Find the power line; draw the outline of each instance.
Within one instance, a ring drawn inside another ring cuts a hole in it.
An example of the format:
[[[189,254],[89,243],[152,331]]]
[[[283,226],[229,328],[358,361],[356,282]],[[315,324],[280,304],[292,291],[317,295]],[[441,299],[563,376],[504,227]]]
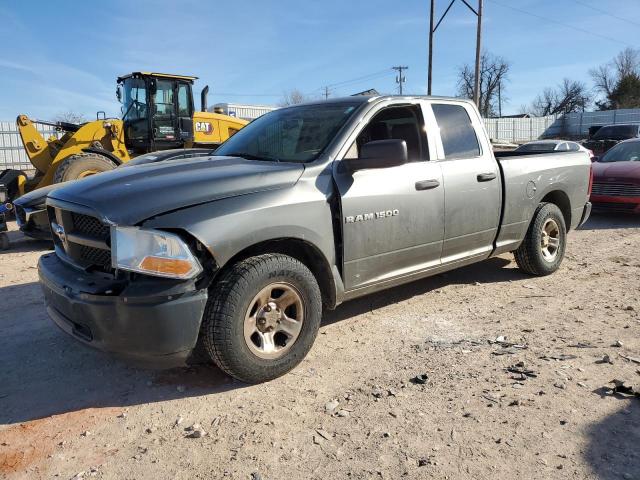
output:
[[[223,95],[241,97],[275,97],[283,95],[281,94],[283,93],[273,94],[268,94],[264,93],[260,94],[244,93],[240,93],[220,92],[212,91],[211,93],[215,95]]]
[[[593,6],[578,0],[572,0],[578,4],[586,7],[598,12],[619,20],[624,21],[636,26],[640,26],[640,22],[636,22],[632,20],[622,17],[613,14],[607,11]]]
[[[392,72],[388,69],[383,70],[366,75],[349,80],[342,81],[327,85],[328,87],[332,87],[343,86],[346,84],[357,83],[361,81],[370,80],[383,77],[391,74]]]
[[[308,95],[319,94],[327,98],[332,91],[335,91],[336,87],[344,87],[366,81],[369,81],[388,76],[393,75],[393,70],[389,69],[386,69],[370,73],[369,74],[342,81],[329,84],[306,93],[303,95]],[[278,97],[282,96],[282,93],[243,93],[221,92],[211,92],[217,95],[223,95],[235,97]]]
[[[613,42],[626,46],[630,46],[627,43],[598,33],[569,24],[546,17],[539,15],[508,5],[499,2],[495,0],[487,0],[493,3],[502,7],[510,9],[521,13],[527,15],[543,20],[550,23],[554,23],[570,29],[571,29],[594,36]]]

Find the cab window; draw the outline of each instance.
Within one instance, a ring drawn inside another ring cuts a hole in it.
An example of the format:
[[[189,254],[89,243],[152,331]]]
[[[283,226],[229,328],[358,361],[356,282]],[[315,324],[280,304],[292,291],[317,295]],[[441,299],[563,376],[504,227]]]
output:
[[[170,115],[174,113],[173,90],[173,82],[169,81],[159,80],[157,82],[157,88],[154,99],[156,109],[155,113],[158,115]]]
[[[183,117],[191,117],[189,95],[189,87],[184,84],[179,84],[178,89],[178,116]]]
[[[466,109],[462,105],[446,104],[432,104],[432,109],[439,128],[446,161],[447,160],[473,158],[480,156],[480,148],[476,133]]]
[[[392,139],[404,140],[407,146],[408,158],[410,162],[428,160],[428,150],[422,115],[418,106],[412,105],[386,108],[377,113],[359,135],[347,153],[345,158],[357,158],[363,145],[372,141]]]

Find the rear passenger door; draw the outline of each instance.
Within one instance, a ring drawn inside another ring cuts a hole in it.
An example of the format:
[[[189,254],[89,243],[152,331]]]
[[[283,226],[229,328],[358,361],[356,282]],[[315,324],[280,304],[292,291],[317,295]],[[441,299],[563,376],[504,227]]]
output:
[[[444,183],[445,227],[442,255],[442,264],[449,263],[471,256],[488,256],[491,252],[498,228],[501,208],[501,181],[499,169],[486,135],[476,135],[483,130],[481,120],[472,105],[443,101],[431,101],[430,105],[440,132],[438,150]]]

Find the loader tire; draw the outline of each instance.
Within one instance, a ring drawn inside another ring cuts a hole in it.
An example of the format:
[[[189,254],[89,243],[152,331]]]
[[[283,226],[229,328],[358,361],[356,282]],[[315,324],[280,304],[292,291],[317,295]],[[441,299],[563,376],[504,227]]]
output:
[[[523,242],[515,252],[515,259],[518,266],[521,270],[529,274],[539,276],[549,275],[558,269],[564,257],[567,237],[566,226],[562,212],[554,203],[542,203],[537,208]]]
[[[79,179],[98,173],[114,169],[116,166],[111,160],[101,155],[93,153],[83,153],[69,156],[63,162],[59,164],[54,175],[54,183],[59,183]]]
[[[203,319],[201,333],[204,345],[212,360],[229,375],[245,383],[259,383],[268,381],[287,373],[300,363],[312,347],[318,331],[322,315],[321,293],[316,279],[307,267],[298,260],[283,254],[263,254],[238,262],[223,272],[212,288]],[[266,341],[266,336],[273,340]]]

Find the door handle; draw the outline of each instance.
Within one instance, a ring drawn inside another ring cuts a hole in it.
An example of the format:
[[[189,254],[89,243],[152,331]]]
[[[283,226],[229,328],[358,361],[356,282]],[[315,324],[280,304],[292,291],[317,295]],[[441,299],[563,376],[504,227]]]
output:
[[[440,185],[439,181],[435,179],[428,179],[430,180],[425,180],[419,181],[415,183],[415,189],[418,190],[426,190],[436,188]]]
[[[477,181],[480,182],[484,182],[493,180],[497,178],[497,177],[496,173],[490,172],[492,173],[482,173],[477,175]]]

